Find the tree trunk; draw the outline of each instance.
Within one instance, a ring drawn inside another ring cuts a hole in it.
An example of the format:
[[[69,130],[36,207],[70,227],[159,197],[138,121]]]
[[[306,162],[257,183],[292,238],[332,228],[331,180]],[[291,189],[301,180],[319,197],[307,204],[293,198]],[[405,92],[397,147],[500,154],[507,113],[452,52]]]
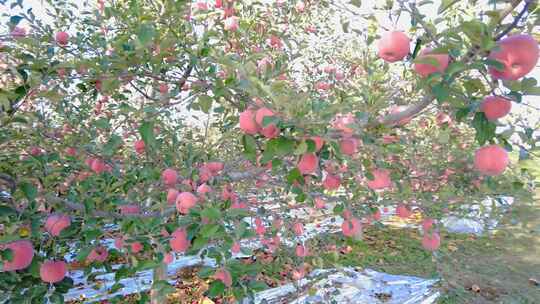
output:
[[[152,288],[150,292],[151,302],[151,304],[160,304],[165,303],[165,295],[160,292],[160,291],[155,289],[155,282],[159,281],[163,281],[167,280],[167,266],[165,263],[161,262],[153,271],[153,283]]]

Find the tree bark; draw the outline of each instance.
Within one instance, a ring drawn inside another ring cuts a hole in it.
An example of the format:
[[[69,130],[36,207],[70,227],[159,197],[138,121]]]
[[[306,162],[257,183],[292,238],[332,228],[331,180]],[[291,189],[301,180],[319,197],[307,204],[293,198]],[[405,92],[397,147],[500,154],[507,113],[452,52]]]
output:
[[[160,291],[155,289],[154,287],[155,282],[160,281],[165,281],[167,278],[167,265],[163,262],[161,262],[153,271],[153,283],[152,288],[150,292],[151,301],[149,302],[152,304],[160,304],[165,303],[165,295],[160,293]]]

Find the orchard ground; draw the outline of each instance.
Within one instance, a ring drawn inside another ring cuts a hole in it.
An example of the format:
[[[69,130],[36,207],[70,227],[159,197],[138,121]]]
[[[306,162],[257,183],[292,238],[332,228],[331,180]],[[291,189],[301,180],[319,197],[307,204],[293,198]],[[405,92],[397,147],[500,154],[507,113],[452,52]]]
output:
[[[500,230],[489,236],[476,237],[471,235],[462,235],[445,233],[441,234],[443,244],[437,253],[438,263],[421,247],[421,236],[416,229],[382,229],[372,228],[364,230],[364,241],[346,240],[339,234],[317,238],[319,242],[333,243],[342,248],[337,256],[326,254],[321,256],[324,262],[324,267],[345,266],[365,267],[383,272],[423,277],[435,277],[442,276],[447,284],[436,286],[443,292],[438,302],[446,304],[461,303],[538,303],[540,299],[539,287],[533,281],[539,282],[540,262],[537,257],[540,250],[540,236],[530,231],[540,228],[540,190],[534,204],[527,207],[521,206],[512,211],[525,215],[527,224],[506,226],[508,219],[500,224],[505,225],[505,231]],[[208,283],[196,277],[197,267],[188,267],[179,271],[177,277],[178,281],[175,292],[169,295],[169,303],[179,303],[189,298],[189,303],[213,303],[204,297],[204,293],[208,287]],[[269,287],[277,287],[284,283],[280,271],[288,264],[287,257],[294,253],[282,253],[278,258],[267,264],[263,273]],[[141,295],[131,295],[123,299],[129,303],[136,303]],[[442,266],[438,273],[437,264]]]

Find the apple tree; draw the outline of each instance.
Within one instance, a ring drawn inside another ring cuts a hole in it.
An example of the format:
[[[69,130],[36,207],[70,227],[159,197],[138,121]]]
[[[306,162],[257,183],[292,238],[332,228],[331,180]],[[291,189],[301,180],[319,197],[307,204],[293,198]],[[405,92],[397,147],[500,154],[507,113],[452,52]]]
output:
[[[231,302],[249,297],[266,286],[259,278],[260,262],[245,265],[235,257],[261,249],[277,255],[288,239],[297,242],[291,279],[296,281],[318,264],[317,254],[322,249],[302,240],[313,214],[298,216],[298,210],[310,210],[325,217],[339,216],[342,235],[361,241],[363,226],[379,222],[383,208],[394,206],[399,217],[423,214],[423,248],[435,252],[441,244],[439,219],[474,199],[496,194],[525,195],[531,190],[527,171],[518,170],[513,151],[521,151],[520,159],[533,156],[538,147],[534,126],[508,124],[512,109],[528,95],[540,94],[536,79],[529,76],[538,62],[539,50],[533,31],[540,15],[535,1],[493,1],[489,6],[478,1],[443,1],[433,18],[425,14],[432,1],[384,1],[369,8],[357,1],[234,1],[114,0],[82,1],[47,0],[39,14],[22,1],[1,1],[9,10],[3,14],[0,38],[0,187],[0,300],[12,303],[64,302],[63,296],[74,284],[69,271],[82,270],[90,281],[101,273],[114,273],[113,292],[124,287],[117,281],[149,268],[154,273],[150,295],[141,295],[141,300],[161,304],[172,287],[167,281],[167,265],[181,254],[212,258],[218,267],[202,267],[198,275],[211,281],[207,294]]]

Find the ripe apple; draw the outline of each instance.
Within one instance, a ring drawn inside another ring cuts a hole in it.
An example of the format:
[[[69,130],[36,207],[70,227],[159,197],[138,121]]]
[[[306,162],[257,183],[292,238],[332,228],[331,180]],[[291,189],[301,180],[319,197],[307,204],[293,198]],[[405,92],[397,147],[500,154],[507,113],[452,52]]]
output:
[[[429,233],[424,234],[422,241],[422,245],[426,250],[433,251],[437,250],[440,246],[440,237],[438,233],[436,232],[432,232],[434,233],[428,234]]]
[[[509,160],[507,151],[499,146],[495,145],[489,145],[481,148],[477,150],[475,154],[474,165],[475,169],[484,175],[493,176],[499,175],[503,173],[509,164]]]
[[[414,63],[414,70],[421,76],[425,78],[431,74],[438,72],[443,74],[448,66],[449,62],[449,58],[448,54],[434,54],[431,48],[426,48],[419,54],[418,59],[429,58],[435,59],[438,63],[436,66],[428,63]]]
[[[398,31],[391,31],[384,33],[378,43],[378,56],[384,60],[388,62],[395,62],[403,59],[409,53],[410,49],[410,40],[406,34],[402,32]]]
[[[489,59],[495,60],[503,64],[503,69],[499,70],[494,67],[489,67],[489,72],[495,79],[510,80],[516,80],[526,75],[534,69],[538,61],[539,55],[539,49],[537,41],[532,36],[525,34],[520,34],[507,37],[499,41],[496,49],[492,50],[489,56]]]
[[[176,184],[178,176],[177,172],[174,169],[168,168],[162,172],[161,177],[164,184],[167,185],[171,186],[175,184]]]
[[[61,231],[70,226],[71,222],[70,218],[68,215],[62,214],[54,214],[52,215],[51,215],[47,218],[44,226],[47,232],[48,232],[53,236],[58,236],[60,235]]]
[[[390,171],[386,169],[376,169],[371,172],[374,178],[373,180],[367,180],[367,184],[370,189],[374,190],[378,190],[387,188],[391,187],[392,183],[391,179],[390,178]]]
[[[250,109],[246,109],[246,110],[240,113],[239,119],[240,127],[244,133],[252,135],[254,135],[259,132],[259,127],[255,120],[255,115],[254,111]]]
[[[344,220],[341,226],[342,232],[345,236],[350,237],[357,235],[361,232],[362,226],[360,220],[354,217],[351,218],[347,220]]]
[[[56,32],[55,39],[58,45],[64,46],[68,44],[69,38],[69,34],[66,32],[62,31],[57,33]]]
[[[302,174],[309,174],[314,173],[318,166],[318,157],[313,153],[306,153],[301,156],[301,157],[297,167]]]
[[[501,118],[508,114],[511,110],[512,104],[511,100],[498,96],[487,96],[483,101],[480,106],[480,110],[484,113],[487,119],[491,121]]]
[[[189,248],[190,244],[189,240],[187,238],[187,231],[183,228],[179,228],[173,232],[171,240],[169,241],[171,248],[174,252],[184,252]]]
[[[189,209],[195,206],[197,202],[197,197],[193,194],[190,192],[181,192],[178,196],[176,200],[176,207],[178,211],[182,214],[187,214],[189,211]]]
[[[27,240],[17,240],[4,244],[0,244],[0,250],[11,249],[12,253],[12,261],[2,260],[2,267],[0,267],[0,272],[7,271],[12,271],[21,270],[27,268],[31,263],[33,259],[34,254],[34,250],[33,246],[31,242]]]
[[[40,267],[40,276],[42,280],[47,283],[56,283],[62,281],[66,275],[67,271],[67,267],[65,261],[58,261],[46,260]]]

